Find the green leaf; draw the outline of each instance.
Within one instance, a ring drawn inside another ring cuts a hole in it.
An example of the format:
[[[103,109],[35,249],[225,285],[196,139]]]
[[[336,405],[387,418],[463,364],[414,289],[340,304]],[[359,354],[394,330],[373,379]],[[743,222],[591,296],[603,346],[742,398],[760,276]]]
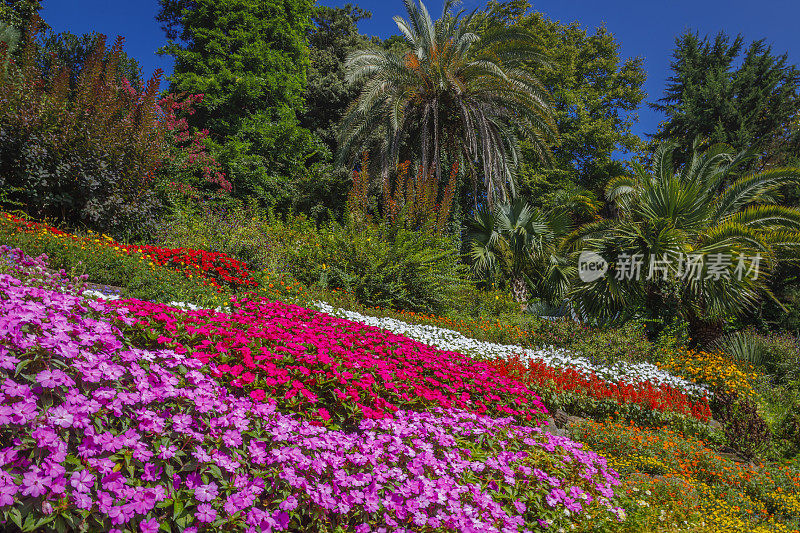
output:
[[[9,516],[14,524],[22,530],[22,519],[21,514],[19,509],[15,507],[9,511]]]
[[[218,480],[224,481],[224,478],[222,473],[220,469],[217,465],[210,465],[209,470],[212,475]]]
[[[173,519],[177,519],[182,513],[183,512],[185,507],[183,502],[179,500],[174,500],[173,513]]]

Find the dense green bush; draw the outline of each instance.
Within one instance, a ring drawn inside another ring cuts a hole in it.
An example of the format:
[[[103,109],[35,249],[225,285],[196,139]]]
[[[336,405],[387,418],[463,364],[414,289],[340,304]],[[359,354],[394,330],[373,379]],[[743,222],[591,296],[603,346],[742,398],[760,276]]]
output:
[[[648,340],[643,323],[638,321],[630,321],[617,328],[593,329],[590,334],[581,336],[569,347],[603,364],[613,364],[620,361],[639,362],[650,360],[654,354],[654,345]]]
[[[440,314],[452,306],[452,301],[468,287],[467,269],[460,261],[457,248],[450,239],[423,231],[416,231],[404,228],[400,224],[394,225],[371,223],[343,225],[331,220],[306,240],[301,239],[293,246],[286,249],[287,265],[298,279],[309,285],[316,285],[326,289],[336,288],[352,293],[360,304],[371,307],[382,307]]]
[[[202,200],[198,202],[189,202],[161,224],[154,238],[160,246],[173,248],[184,247],[224,253],[247,263],[252,270],[278,270],[280,261],[276,254],[272,243],[275,239],[275,232],[272,231],[275,221],[270,214],[252,203],[246,204],[239,200],[231,198],[222,198],[215,201]]]
[[[763,372],[772,376],[775,383],[784,384],[800,378],[800,342],[794,335],[773,333],[761,334],[752,330],[733,332],[721,338],[717,343],[717,347],[734,358],[751,363],[757,366]]]

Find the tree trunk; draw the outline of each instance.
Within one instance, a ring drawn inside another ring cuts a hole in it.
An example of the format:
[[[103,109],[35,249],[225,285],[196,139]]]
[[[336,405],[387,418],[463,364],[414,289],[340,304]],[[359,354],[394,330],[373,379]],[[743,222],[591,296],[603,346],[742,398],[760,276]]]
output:
[[[527,284],[521,275],[513,278],[511,282],[511,288],[514,299],[520,304],[520,310],[524,311],[527,302],[529,298],[529,293]]]

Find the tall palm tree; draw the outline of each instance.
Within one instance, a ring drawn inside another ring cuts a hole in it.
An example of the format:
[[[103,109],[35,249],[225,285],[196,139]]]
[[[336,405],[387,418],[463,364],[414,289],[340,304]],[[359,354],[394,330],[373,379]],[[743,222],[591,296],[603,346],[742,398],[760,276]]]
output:
[[[738,315],[765,295],[772,297],[765,282],[768,272],[779,258],[796,258],[800,243],[800,209],[776,205],[777,192],[783,185],[800,182],[800,168],[777,168],[754,174],[742,171],[752,156],[747,152],[735,154],[729,146],[717,143],[701,154],[696,143],[691,161],[676,171],[672,158],[675,145],[663,144],[656,150],[650,170],[635,163],[633,175],[611,179],[605,191],[613,216],[583,226],[567,239],[567,244],[581,250],[593,251],[610,261],[616,272],[589,283],[575,283],[571,300],[584,316],[607,320],[629,316],[633,312],[644,309],[659,314],[667,300],[677,301],[678,313],[687,320],[697,340],[708,340],[719,333],[722,319]],[[749,269],[755,256],[761,257],[759,275],[733,275],[739,258],[751,258],[744,265]],[[704,258],[706,269],[689,276],[687,259],[690,255]],[[727,263],[728,276],[709,276],[708,268],[713,261]],[[634,279],[632,258],[637,258],[641,268],[638,279]],[[623,261],[627,264],[627,276],[619,276]],[[659,270],[650,270],[652,260]]]
[[[356,51],[349,56],[346,65],[348,82],[364,82],[360,95],[345,113],[339,129],[340,162],[351,160],[366,148],[376,129],[383,128],[384,135],[380,149],[381,176],[386,187],[391,169],[396,168],[402,144],[409,139],[419,139],[420,158],[424,168],[433,168],[441,180],[441,168],[457,161],[477,179],[479,166],[490,205],[498,198],[505,200],[514,194],[514,171],[519,155],[519,136],[528,137],[543,158],[550,155],[548,144],[557,137],[545,87],[523,67],[523,62],[544,61],[531,44],[533,40],[529,34],[513,28],[492,31],[480,37],[473,30],[475,12],[465,17],[463,11],[450,15],[453,0],[446,0],[441,19],[433,22],[424,4],[404,0],[409,19],[393,18],[405,40],[402,51],[389,51],[375,47]]]

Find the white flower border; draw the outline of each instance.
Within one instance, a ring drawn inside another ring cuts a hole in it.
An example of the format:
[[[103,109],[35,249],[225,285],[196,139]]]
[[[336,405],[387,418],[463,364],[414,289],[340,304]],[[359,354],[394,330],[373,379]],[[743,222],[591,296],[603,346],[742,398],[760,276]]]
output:
[[[459,332],[435,326],[411,324],[393,318],[368,316],[334,307],[324,302],[314,302],[314,306],[319,310],[331,315],[387,330],[444,350],[462,353],[481,359],[500,359],[507,360],[513,356],[517,356],[522,360],[528,362],[538,361],[555,368],[564,369],[573,369],[587,377],[593,376],[613,384],[624,382],[635,386],[647,382],[657,386],[664,385],[683,390],[688,394],[696,397],[711,396],[707,388],[676,376],[649,363],[630,363],[618,362],[611,366],[598,365],[578,353],[550,346],[533,349],[476,340],[468,337]]]

